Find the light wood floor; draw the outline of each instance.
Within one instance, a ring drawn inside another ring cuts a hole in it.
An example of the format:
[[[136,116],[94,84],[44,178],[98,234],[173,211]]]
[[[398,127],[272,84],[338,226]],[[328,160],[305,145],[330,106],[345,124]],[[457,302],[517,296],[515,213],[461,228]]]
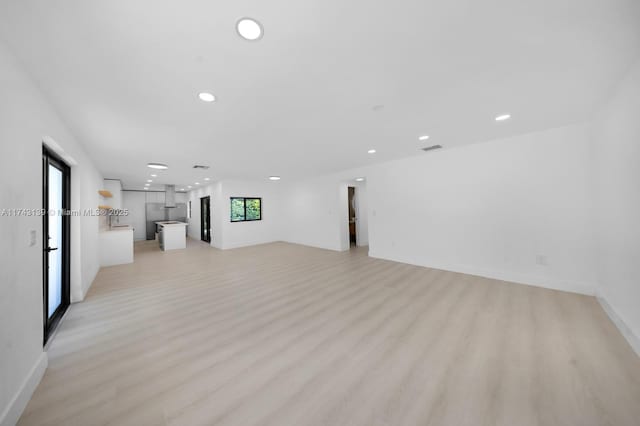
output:
[[[224,251],[191,242],[187,250],[162,253],[153,245],[137,245],[135,264],[102,268],[85,302],[72,306],[49,351],[49,368],[20,421],[19,425],[271,425],[275,426],[338,425],[494,425],[517,426],[540,425],[640,425],[640,361],[594,298],[368,258],[364,249],[340,253],[281,243]]]

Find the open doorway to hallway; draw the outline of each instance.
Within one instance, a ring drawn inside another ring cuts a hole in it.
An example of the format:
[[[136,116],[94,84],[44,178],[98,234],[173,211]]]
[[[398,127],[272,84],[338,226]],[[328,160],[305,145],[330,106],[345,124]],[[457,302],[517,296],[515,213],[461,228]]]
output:
[[[348,223],[347,230],[348,234],[349,248],[353,248],[368,245],[367,207],[366,186],[363,181],[357,181],[357,185],[351,185],[347,186],[348,214]]]

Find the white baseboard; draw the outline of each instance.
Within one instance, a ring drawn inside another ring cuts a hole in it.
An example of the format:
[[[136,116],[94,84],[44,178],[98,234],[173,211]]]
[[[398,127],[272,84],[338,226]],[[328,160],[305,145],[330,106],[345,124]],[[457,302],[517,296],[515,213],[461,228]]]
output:
[[[0,417],[0,426],[15,426],[31,398],[42,378],[48,365],[48,359],[46,351],[42,353],[32,368],[22,385],[9,404],[5,409]]]
[[[573,281],[555,279],[548,277],[541,277],[524,274],[513,273],[509,271],[493,270],[464,265],[452,264],[426,264],[422,262],[393,256],[387,256],[369,249],[369,257],[426,267],[429,268],[442,270],[489,278],[509,282],[526,285],[593,296],[595,294],[596,284],[591,283],[571,282]]]
[[[605,312],[616,326],[623,336],[634,350],[639,357],[640,355],[640,338],[633,333],[633,332],[619,316],[616,312],[612,307],[602,295],[599,294],[595,296]]]

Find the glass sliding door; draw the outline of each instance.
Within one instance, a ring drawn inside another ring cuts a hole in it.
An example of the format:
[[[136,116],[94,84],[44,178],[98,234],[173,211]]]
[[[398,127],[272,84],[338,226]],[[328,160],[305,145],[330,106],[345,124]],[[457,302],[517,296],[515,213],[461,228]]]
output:
[[[46,213],[43,217],[43,292],[44,340],[45,344],[69,305],[69,243],[70,239],[69,220],[69,194],[70,172],[69,167],[43,147],[43,207]]]

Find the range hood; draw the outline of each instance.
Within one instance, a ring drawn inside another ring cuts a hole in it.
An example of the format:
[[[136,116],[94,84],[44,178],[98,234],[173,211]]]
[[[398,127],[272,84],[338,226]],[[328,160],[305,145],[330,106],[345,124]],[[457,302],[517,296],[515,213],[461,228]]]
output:
[[[174,208],[176,207],[175,196],[175,185],[165,185],[165,208]]]

